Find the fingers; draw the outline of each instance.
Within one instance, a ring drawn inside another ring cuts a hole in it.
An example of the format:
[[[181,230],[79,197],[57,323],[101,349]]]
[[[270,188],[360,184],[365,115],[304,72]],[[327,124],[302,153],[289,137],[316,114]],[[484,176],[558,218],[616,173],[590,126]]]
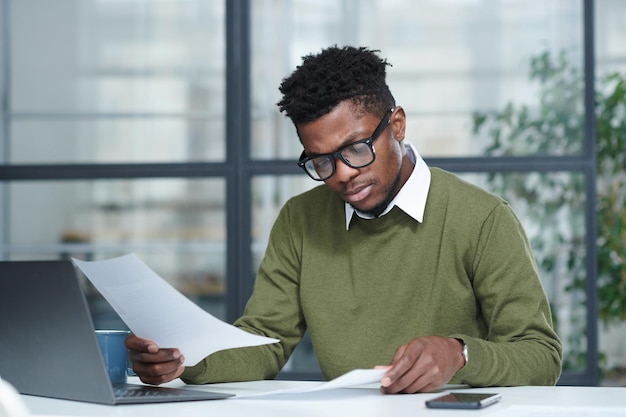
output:
[[[413,342],[413,346],[405,345],[401,346],[397,351],[393,359],[391,368],[381,380],[381,389],[383,393],[391,394],[398,393],[413,393],[422,390],[428,383],[425,377],[426,367],[430,365],[428,358],[424,357],[419,361],[418,360],[424,348]]]
[[[173,380],[181,376],[185,368],[180,360],[175,361],[159,363],[151,363],[133,362],[133,370],[139,377],[142,382],[153,385],[159,385]]]
[[[382,387],[386,388],[390,387],[393,383],[395,381],[405,373],[407,369],[403,368],[403,364],[405,364],[407,360],[403,360],[408,345],[402,345],[397,349],[393,359],[392,358],[391,366],[389,366],[390,371],[385,374],[381,381]]]
[[[157,344],[150,340],[141,338],[132,334],[127,337],[125,344],[128,349],[133,371],[138,375],[142,382],[154,385],[158,385],[170,381],[179,377],[184,370],[184,358],[180,351],[174,348],[160,349]]]
[[[431,391],[447,383],[460,368],[459,363],[459,354],[460,344],[454,339],[435,337],[421,337],[413,340],[409,343],[398,348],[392,361],[390,369],[381,380],[381,391],[388,394],[401,393],[411,393]]]
[[[386,375],[381,382],[383,392],[389,394],[426,392],[435,389],[444,384],[439,376],[441,372],[436,363],[425,355],[421,358],[415,359],[411,356],[405,356],[397,364],[392,367],[393,373]]]
[[[125,341],[125,346],[126,344],[127,349],[134,351],[141,352],[146,352],[155,353],[159,351],[158,345],[154,342],[148,339],[140,338],[135,335],[131,333],[127,337]]]

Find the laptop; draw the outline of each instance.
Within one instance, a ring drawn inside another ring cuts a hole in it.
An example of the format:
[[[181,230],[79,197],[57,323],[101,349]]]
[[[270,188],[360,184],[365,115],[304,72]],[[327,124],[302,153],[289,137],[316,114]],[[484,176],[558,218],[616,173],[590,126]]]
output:
[[[54,261],[0,261],[0,377],[7,381],[23,394],[112,405],[119,404],[148,403],[222,399],[234,394],[212,392],[190,389],[147,386],[136,384],[115,385],[111,384],[95,333],[92,318],[74,266],[69,260]]]

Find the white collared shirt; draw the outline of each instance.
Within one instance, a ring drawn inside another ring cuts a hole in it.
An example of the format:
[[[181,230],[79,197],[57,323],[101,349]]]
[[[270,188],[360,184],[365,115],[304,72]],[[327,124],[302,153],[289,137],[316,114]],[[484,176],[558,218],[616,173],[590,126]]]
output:
[[[428,167],[413,145],[405,142],[405,148],[410,159],[415,165],[413,170],[407,181],[395,197],[380,216],[387,214],[395,205],[421,224],[425,209],[426,201],[430,185],[431,177],[430,171]],[[370,219],[375,218],[368,214],[355,210],[353,206],[346,202],[345,204],[346,230],[349,230],[350,221],[355,213],[360,217],[366,219]]]

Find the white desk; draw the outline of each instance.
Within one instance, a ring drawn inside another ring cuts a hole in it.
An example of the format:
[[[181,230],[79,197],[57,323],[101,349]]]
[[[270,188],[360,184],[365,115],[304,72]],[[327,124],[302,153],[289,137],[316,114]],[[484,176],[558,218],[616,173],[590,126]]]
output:
[[[376,386],[363,387],[296,394],[289,394],[252,398],[248,398],[162,404],[109,406],[29,396],[22,396],[33,415],[42,415],[90,417],[108,416],[131,417],[213,417],[217,416],[280,417],[284,416],[303,417],[349,417],[354,416],[397,417],[436,416],[440,417],[481,416],[492,414],[496,416],[514,416],[543,417],[550,416],[585,417],[592,416],[609,417],[626,416],[626,388],[582,387],[519,387],[471,389],[475,392],[500,392],[503,399],[498,403],[481,410],[435,410],[426,408],[423,402],[440,394],[382,395]],[[304,386],[310,382],[280,381],[257,381],[253,382],[198,386],[192,388],[241,394]],[[554,409],[545,413],[527,409],[530,405],[567,407],[561,410]],[[172,382],[167,386],[182,386],[181,382]],[[588,407],[610,407],[603,410],[593,410]],[[577,410],[567,409],[576,406]]]

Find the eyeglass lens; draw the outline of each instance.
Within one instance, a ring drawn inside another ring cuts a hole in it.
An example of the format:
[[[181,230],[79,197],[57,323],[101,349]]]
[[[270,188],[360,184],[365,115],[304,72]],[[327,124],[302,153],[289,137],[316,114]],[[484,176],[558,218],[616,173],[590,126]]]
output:
[[[367,165],[373,161],[374,156],[370,144],[363,142],[357,142],[350,145],[338,152],[338,155],[342,161],[352,168],[359,168]],[[321,155],[321,156],[311,159],[305,164],[307,171],[315,178],[326,178],[331,176],[334,172],[334,161],[335,155]]]

